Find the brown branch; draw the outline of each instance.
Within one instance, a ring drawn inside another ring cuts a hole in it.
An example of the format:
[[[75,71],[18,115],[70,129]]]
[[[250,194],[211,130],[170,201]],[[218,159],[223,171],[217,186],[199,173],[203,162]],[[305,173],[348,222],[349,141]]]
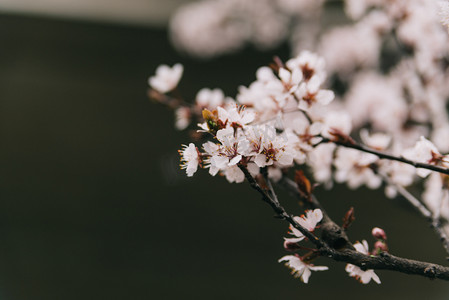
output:
[[[339,261],[353,264],[365,269],[390,270],[412,275],[418,275],[434,279],[449,280],[449,267],[446,267],[436,264],[397,257],[385,252],[381,252],[379,256],[370,256],[351,250],[345,250],[341,251],[332,251],[332,253],[327,253],[323,251],[324,255],[328,254],[328,256],[337,261]]]
[[[307,238],[313,243],[314,243],[317,248],[330,249],[324,242],[306,229],[293,219],[293,216],[289,215],[281,205],[278,201],[273,200],[273,198],[263,189],[260,186],[249,172],[245,166],[239,163],[238,166],[243,172],[245,176],[251,187],[261,194],[263,201],[270,205],[277,215],[278,218],[283,219],[289,222],[293,227],[297,229]]]
[[[365,270],[367,269],[388,270],[409,274],[418,275],[434,279],[449,280],[449,268],[436,264],[397,257],[382,251],[379,256],[366,255],[362,253],[355,251],[348,239],[345,232],[331,220],[327,213],[323,210],[322,238],[317,237],[294,220],[292,216],[288,214],[278,201],[274,201],[268,192],[261,188],[243,164],[238,165],[243,172],[251,187],[261,194],[263,201],[269,204],[280,218],[285,220],[297,229],[313,243],[317,248],[318,253],[322,256],[326,256],[340,262],[344,262],[356,265]],[[280,182],[293,194],[301,196],[297,190],[297,186],[290,180],[284,179]],[[319,207],[321,210],[321,206],[315,197],[312,201],[308,202],[312,207]],[[274,189],[269,187],[270,193],[274,193]]]

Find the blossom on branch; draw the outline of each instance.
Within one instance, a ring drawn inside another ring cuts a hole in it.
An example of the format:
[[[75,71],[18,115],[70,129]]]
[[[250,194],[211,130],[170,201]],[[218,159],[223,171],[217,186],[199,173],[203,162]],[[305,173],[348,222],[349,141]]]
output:
[[[199,164],[201,160],[198,150],[193,143],[190,143],[189,146],[183,145],[183,146],[182,150],[178,150],[181,156],[181,163],[182,161],[181,167],[182,169],[186,169],[187,175],[187,176],[191,177],[197,170]]]
[[[281,262],[285,261],[285,265],[291,269],[293,274],[295,278],[300,278],[304,283],[308,283],[309,279],[311,275],[311,271],[323,271],[328,270],[328,266],[314,266],[313,264],[309,264],[305,262],[299,257],[295,255],[288,255],[283,257],[277,262]]]
[[[320,209],[316,209],[312,211],[308,210],[306,212],[306,216],[302,215],[301,217],[296,216],[292,218],[303,227],[311,232],[313,232],[315,229],[318,223],[322,220],[323,216],[322,212]],[[303,234],[297,229],[293,226],[291,225],[289,226],[290,232],[288,233],[296,237],[292,238],[284,238],[285,241],[291,243],[296,243],[304,239],[305,238]]]
[[[354,277],[360,281],[361,283],[365,284],[370,283],[371,279],[377,283],[378,284],[382,283],[381,282],[379,278],[375,273],[374,270],[370,269],[364,271],[359,267],[348,263],[345,270],[349,273],[349,276]],[[354,247],[357,251],[366,255],[369,255],[368,246],[367,240],[363,240],[362,243],[358,242],[353,245]]]

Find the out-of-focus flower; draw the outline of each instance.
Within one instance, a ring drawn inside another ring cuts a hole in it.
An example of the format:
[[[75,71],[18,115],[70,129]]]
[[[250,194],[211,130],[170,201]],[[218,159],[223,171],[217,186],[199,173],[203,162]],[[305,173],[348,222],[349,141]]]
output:
[[[178,85],[179,81],[182,76],[183,72],[183,66],[180,64],[176,64],[171,68],[166,65],[160,65],[156,70],[155,76],[150,77],[148,81],[149,84],[152,88],[161,93],[166,93],[174,89]]]
[[[213,89],[203,88],[197,93],[196,98],[196,105],[198,105],[199,106],[201,110],[205,108],[211,110],[215,109],[219,106],[223,106],[225,97],[222,90],[217,88]]]
[[[175,112],[176,120],[175,125],[176,129],[181,130],[183,130],[188,127],[189,123],[190,125],[191,113],[190,108],[184,106],[177,108]]]
[[[335,180],[341,183],[346,182],[349,187],[353,189],[357,188],[364,184],[371,188],[378,188],[382,182],[380,177],[376,175],[371,167],[374,164],[378,161],[378,157],[368,153],[363,153],[354,149],[342,148],[337,149],[334,165],[336,169],[335,176]]]

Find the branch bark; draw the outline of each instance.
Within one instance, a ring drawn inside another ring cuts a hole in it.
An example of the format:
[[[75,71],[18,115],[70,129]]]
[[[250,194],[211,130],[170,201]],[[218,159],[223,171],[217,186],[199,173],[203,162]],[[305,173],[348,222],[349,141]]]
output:
[[[264,190],[252,176],[244,165],[238,164],[239,168],[243,171],[247,180],[253,189],[254,189],[262,196],[262,200],[271,206],[279,218],[285,220],[297,229],[315,245],[319,254],[340,262],[344,262],[356,265],[363,269],[390,270],[407,274],[418,275],[433,279],[449,280],[449,267],[447,267],[436,264],[409,259],[398,257],[382,251],[379,256],[367,255],[356,251],[350,242],[344,230],[333,221],[323,209],[322,237],[319,238],[296,222],[291,215],[288,214],[282,206],[270,193],[274,195],[274,190],[267,177],[267,185],[270,191]],[[297,189],[296,183],[287,178],[283,178],[281,184],[289,191],[298,197],[302,197]],[[313,208],[322,208],[317,199],[313,197],[312,201],[303,201]]]

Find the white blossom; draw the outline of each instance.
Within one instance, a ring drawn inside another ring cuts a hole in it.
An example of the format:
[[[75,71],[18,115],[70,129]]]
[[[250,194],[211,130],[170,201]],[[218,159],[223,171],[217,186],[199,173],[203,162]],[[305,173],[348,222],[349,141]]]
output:
[[[180,64],[176,64],[171,68],[166,65],[160,65],[156,70],[156,75],[149,78],[148,82],[151,87],[161,93],[165,93],[170,91],[174,89],[178,84],[183,72],[183,66]]]
[[[402,155],[406,158],[413,161],[429,164],[434,164],[438,165],[443,164],[448,160],[445,156],[441,155],[435,145],[424,137],[422,135],[419,140],[412,149],[410,148],[403,151]],[[427,169],[417,168],[417,174],[422,177],[426,177],[432,172]]]
[[[354,277],[359,280],[360,280],[361,283],[365,284],[370,283],[371,279],[377,283],[380,284],[381,282],[379,278],[372,269],[367,269],[369,270],[364,271],[357,266],[348,263],[345,270],[349,273],[349,276]],[[362,243],[358,242],[354,244],[354,247],[357,251],[366,255],[369,255],[368,248],[368,244],[366,240],[363,240]]]
[[[186,169],[187,175],[187,176],[191,177],[197,170],[199,163],[200,159],[199,154],[197,149],[193,143],[190,143],[189,146],[183,145],[183,148],[179,152],[181,156],[181,167],[182,169]]]
[[[328,266],[315,266],[312,264],[308,264],[302,261],[299,257],[292,255],[288,255],[283,257],[277,262],[281,262],[285,261],[285,265],[291,269],[293,274],[297,279],[299,276],[304,283],[308,283],[311,273],[311,271],[323,271],[328,270]]]
[[[301,217],[296,216],[292,218],[303,227],[309,231],[312,232],[314,231],[318,223],[322,220],[323,216],[322,212],[320,209],[316,209],[312,211],[308,210],[307,209],[305,217],[304,215],[300,216]],[[292,235],[295,237],[291,238],[284,238],[286,242],[296,243],[304,239],[306,237],[301,233],[302,232],[291,225],[289,226],[290,232],[288,233]]]

